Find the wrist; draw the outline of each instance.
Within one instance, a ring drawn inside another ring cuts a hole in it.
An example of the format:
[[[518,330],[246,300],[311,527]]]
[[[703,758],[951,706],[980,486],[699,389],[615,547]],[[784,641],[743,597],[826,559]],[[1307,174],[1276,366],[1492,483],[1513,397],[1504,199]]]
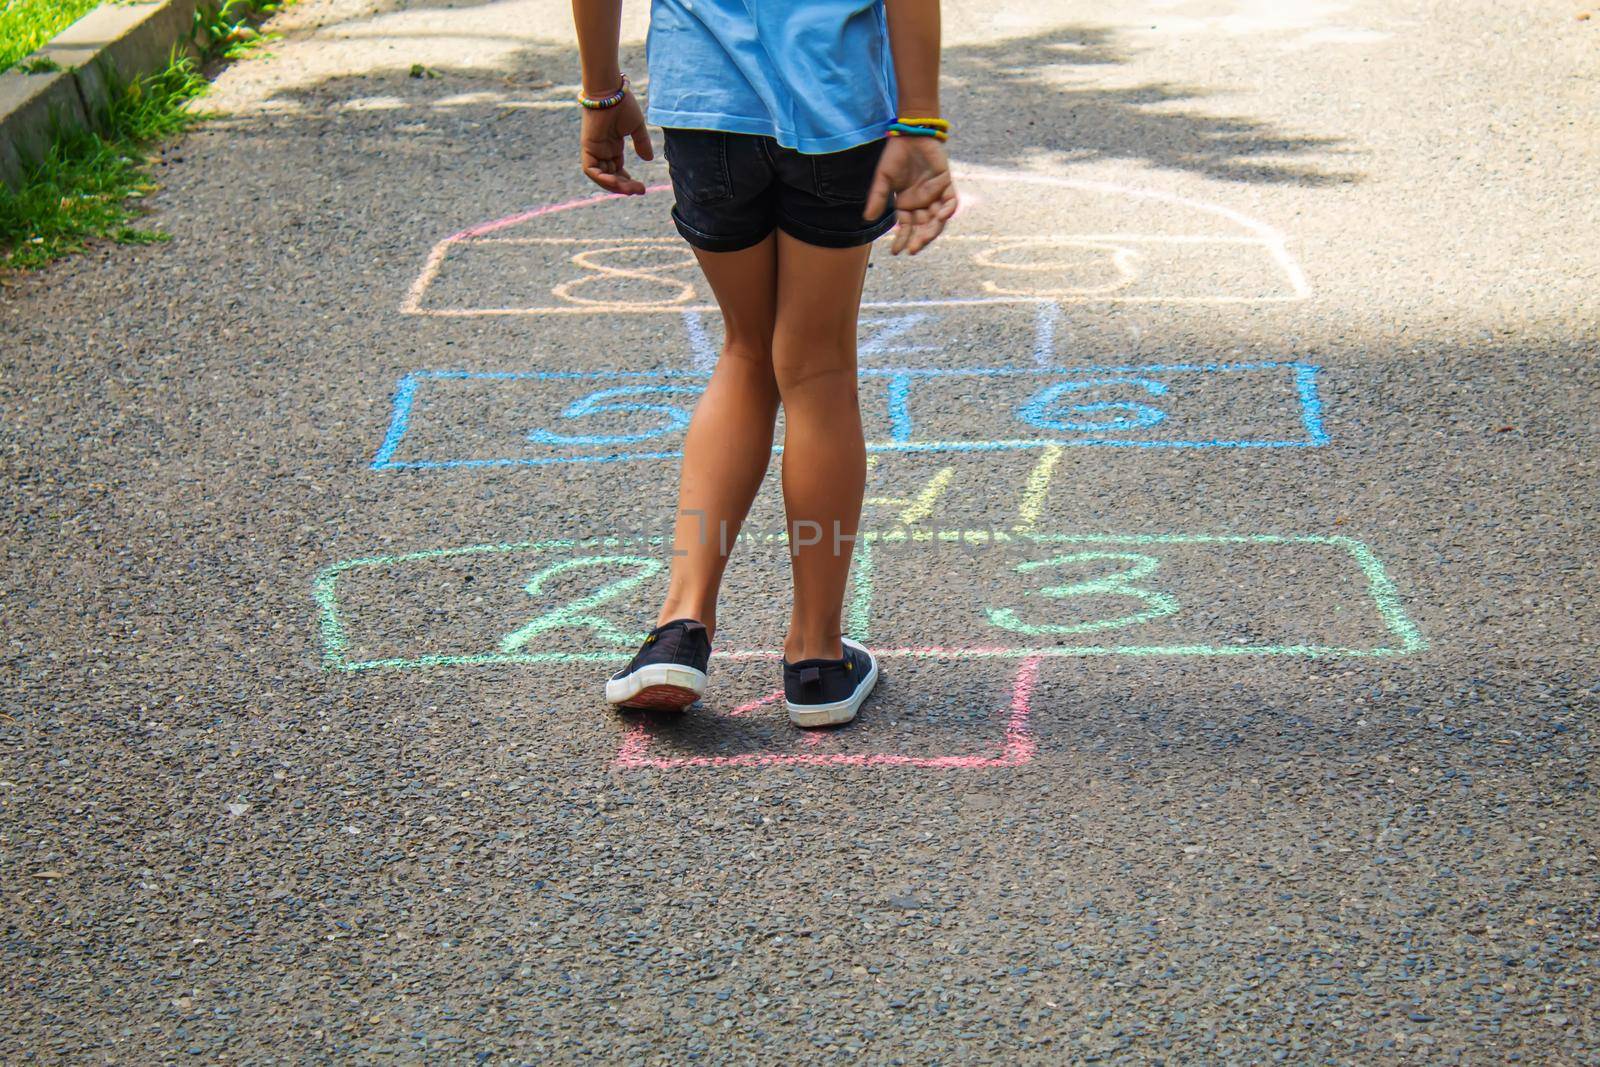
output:
[[[908,96],[901,96],[897,103],[897,115],[902,116],[911,116],[937,118],[942,116],[937,96],[919,98]]]
[[[910,138],[914,140],[930,139],[940,143],[948,139],[950,131],[950,122],[940,118],[927,116],[901,116],[887,127],[886,134],[889,138]]]
[[[581,90],[577,100],[581,106],[587,110],[609,110],[619,106],[627,100],[630,89],[630,83],[626,75],[621,75],[619,87],[602,96],[592,97]]]
[[[591,71],[585,70],[581,77],[581,89],[584,96],[592,98],[602,98],[614,93],[621,85],[623,75],[619,64]]]

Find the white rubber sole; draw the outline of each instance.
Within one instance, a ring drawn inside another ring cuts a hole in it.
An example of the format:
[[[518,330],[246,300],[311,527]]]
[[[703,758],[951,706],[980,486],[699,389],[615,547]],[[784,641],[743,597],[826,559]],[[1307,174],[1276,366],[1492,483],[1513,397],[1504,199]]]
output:
[[[852,721],[856,716],[860,707],[874,689],[879,673],[876,657],[870,660],[872,666],[865,679],[850,697],[841,701],[824,704],[797,704],[785,701],[790,722],[799,727],[808,728],[838,725]],[[864,646],[845,637],[842,644],[866,652]]]
[[[689,666],[666,664],[647,665],[620,679],[608,679],[605,690],[608,703],[624,708],[676,710],[686,709],[702,697],[707,686],[707,677],[705,673]]]

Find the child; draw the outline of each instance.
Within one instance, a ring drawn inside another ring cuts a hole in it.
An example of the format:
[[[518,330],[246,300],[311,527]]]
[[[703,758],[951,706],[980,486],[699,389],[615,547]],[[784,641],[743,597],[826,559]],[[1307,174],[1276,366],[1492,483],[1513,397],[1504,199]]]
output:
[[[957,204],[943,143],[949,125],[938,118],[939,2],[923,0],[653,0],[648,50],[651,121],[664,127],[678,230],[694,251],[723,315],[726,337],[719,361],[695,410],[684,445],[670,585],[656,625],[633,660],[606,683],[607,701],[625,708],[686,708],[704,693],[720,583],[731,547],[769,464],[778,405],[787,413],[781,473],[795,592],[782,665],[789,719],[803,728],[850,722],[878,679],[878,666],[866,648],[842,635],[842,606],[865,485],[865,449],[856,389],[856,327],[871,243],[898,222],[891,252],[918,253],[941,233]],[[646,121],[617,62],[622,0],[573,0],[583,71],[582,167],[587,176],[608,192],[641,196],[646,190],[624,167],[624,142],[646,161],[655,158]]]

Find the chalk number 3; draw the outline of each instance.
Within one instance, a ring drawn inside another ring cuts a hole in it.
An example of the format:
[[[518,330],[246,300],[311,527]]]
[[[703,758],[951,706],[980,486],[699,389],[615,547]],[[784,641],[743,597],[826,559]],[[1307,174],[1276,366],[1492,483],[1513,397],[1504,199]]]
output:
[[[1160,559],[1143,553],[1087,551],[1020,563],[1014,570],[1025,575],[1040,570],[1106,561],[1125,563],[1126,567],[1109,575],[1080,582],[1048,586],[1031,591],[1026,595],[1061,600],[1089,596],[1117,596],[1133,598],[1143,604],[1140,610],[1123,616],[1072,623],[1027,623],[1011,608],[987,608],[986,614],[991,624],[1009,631],[1031,636],[1082,634],[1123,628],[1171,615],[1179,610],[1178,602],[1171,595],[1137,585],[1159,568]]]

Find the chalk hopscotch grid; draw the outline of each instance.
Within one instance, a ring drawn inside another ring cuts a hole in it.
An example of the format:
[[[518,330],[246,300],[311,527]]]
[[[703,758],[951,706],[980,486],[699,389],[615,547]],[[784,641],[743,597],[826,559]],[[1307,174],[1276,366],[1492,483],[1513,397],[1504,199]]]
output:
[[[1321,447],[1328,443],[1317,379],[1319,366],[1301,361],[1255,361],[1251,362],[1158,364],[1141,366],[1088,366],[1068,368],[925,368],[861,367],[858,373],[863,378],[889,378],[891,412],[903,410],[910,382],[917,378],[970,377],[1056,377],[1065,379],[1081,374],[1225,373],[1291,370],[1305,437],[1297,439],[1126,440],[1102,437],[1001,439],[986,441],[868,441],[868,452],[884,453],[1013,451],[1049,447],[1204,448],[1264,449]],[[682,458],[681,450],[628,451],[586,456],[509,457],[442,460],[398,460],[394,458],[409,428],[419,386],[429,380],[537,381],[568,380],[612,381],[674,379],[707,380],[710,373],[700,370],[614,371],[573,372],[559,371],[505,372],[436,370],[411,372],[401,377],[393,395],[390,422],[370,468],[376,471],[481,468],[615,462]],[[782,444],[774,444],[773,453],[782,453]]]
[[[1281,231],[1229,207],[1161,191],[1101,181],[1033,174],[958,163],[952,165],[958,180],[997,181],[1039,185],[1185,208],[1229,221],[1249,234],[1146,234],[1130,233],[981,236],[948,234],[945,241],[1047,242],[1124,249],[1129,245],[1209,243],[1259,248],[1272,260],[1287,281],[1288,293],[1262,295],[1216,294],[1203,296],[1125,295],[1092,290],[1076,293],[866,302],[863,308],[918,308],[996,304],[1030,304],[1060,301],[1192,304],[1255,304],[1303,301],[1313,292],[1300,266],[1287,250],[1287,239]],[[602,205],[621,199],[615,194],[604,193],[534,208],[470,227],[439,241],[430,252],[420,275],[413,283],[399,308],[403,314],[440,317],[509,316],[611,312],[650,313],[717,310],[711,304],[602,302],[553,307],[427,308],[423,303],[454,247],[477,242],[514,243],[576,243],[618,246],[673,244],[673,239],[653,236],[601,239],[492,237],[542,217]],[[669,191],[670,183],[649,185],[647,192]]]
[[[1204,245],[1258,248],[1268,253],[1290,280],[1290,291],[1284,294],[1244,296],[1117,295],[1100,289],[962,297],[863,300],[861,308],[871,310],[1094,302],[1182,304],[1258,304],[1301,301],[1307,296],[1303,280],[1274,244],[1257,238],[1222,235],[1145,235],[1115,233],[1051,236],[945,235],[946,243],[980,244],[1006,251],[1016,249],[1096,248],[1120,247],[1116,265],[1123,268],[1128,248],[1118,246]],[[403,313],[443,318],[493,317],[617,313],[719,312],[716,303],[694,302],[695,286],[668,273],[673,264],[638,272],[681,289],[682,299],[661,301],[588,300],[565,292],[555,293],[570,304],[549,306],[464,308],[425,308],[421,302],[442,268],[450,246],[584,246],[584,252],[628,252],[659,248],[682,248],[681,240],[666,237],[612,238],[521,238],[475,237],[450,241],[426,265],[426,282],[402,309]],[[693,267],[692,257],[676,269]]]
[[[1372,603],[1395,642],[1370,649],[1330,645],[1154,645],[914,647],[873,648],[879,658],[954,659],[1011,659],[1124,656],[1145,657],[1288,656],[1315,658],[1370,658],[1408,655],[1428,648],[1426,640],[1404,611],[1401,598],[1381,561],[1364,542],[1340,535],[1101,535],[990,531],[864,531],[860,536],[853,575],[854,592],[847,608],[846,629],[870,641],[870,606],[873,589],[873,545],[933,541],[1003,544],[1016,542],[1057,545],[1326,545],[1346,551],[1366,578]],[[630,651],[442,654],[354,661],[347,659],[348,636],[337,602],[338,577],[354,569],[484,554],[665,544],[664,537],[565,539],[475,545],[351,559],[327,566],[315,576],[312,593],[318,606],[325,670],[349,671],[513,664],[626,663]],[[716,652],[719,659],[780,659],[782,650],[750,649]],[[759,539],[787,541],[787,534],[766,534]]]

